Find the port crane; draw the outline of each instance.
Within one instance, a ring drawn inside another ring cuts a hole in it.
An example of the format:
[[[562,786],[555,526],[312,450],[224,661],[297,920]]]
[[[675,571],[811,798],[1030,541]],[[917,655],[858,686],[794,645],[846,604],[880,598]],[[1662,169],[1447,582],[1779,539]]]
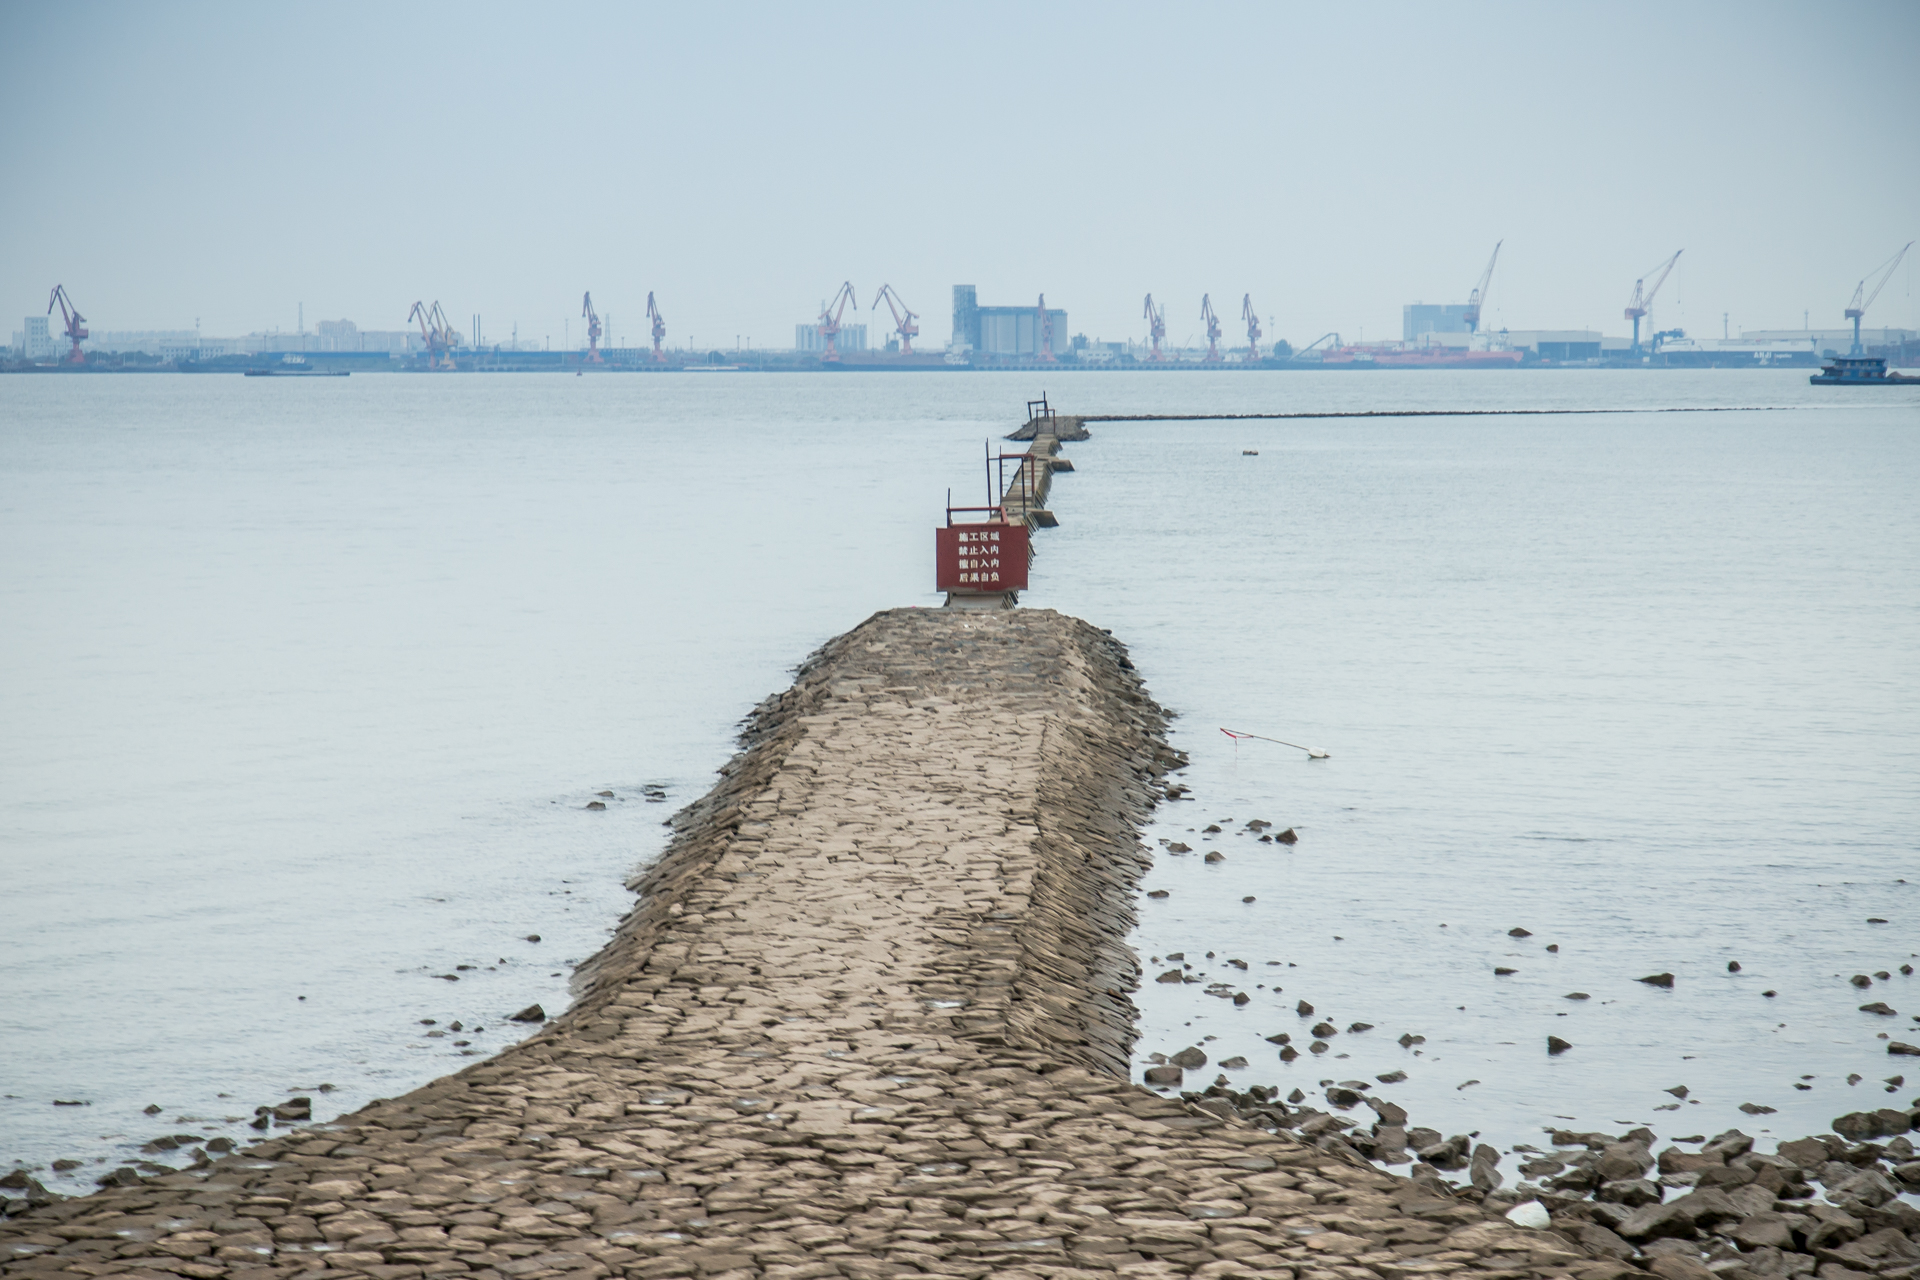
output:
[[[459,345],[459,334],[451,328],[438,300],[429,308],[421,301],[415,301],[408,317],[409,321],[418,321],[428,350],[429,368],[451,370],[455,368],[452,352]]]
[[[1052,319],[1046,307],[1044,294],[1039,294],[1036,312],[1036,333],[1038,340],[1038,359],[1044,363],[1057,363],[1053,350]]]
[[[650,323],[653,357],[656,362],[664,362],[666,358],[663,351],[662,344],[666,330],[664,320],[656,305],[654,294],[650,290],[647,300],[647,313]]]
[[[1220,362],[1222,358],[1218,349],[1218,340],[1221,334],[1221,329],[1217,315],[1211,306],[1210,295],[1203,294],[1203,299],[1201,317],[1209,343],[1208,352],[1204,359],[1208,363]]]
[[[1624,317],[1633,322],[1632,353],[1638,355],[1640,322],[1650,311],[1654,297],[1681,255],[1682,249],[1637,281],[1632,296],[1624,312]],[[1652,287],[1645,287],[1647,278],[1652,278]]]
[[[1261,359],[1259,347],[1262,331],[1258,323],[1256,314],[1251,304],[1250,294],[1243,295],[1243,307],[1242,318],[1246,326],[1249,344],[1249,362],[1257,362]]]
[[[851,282],[844,282],[832,302],[822,304],[819,321],[819,332],[824,345],[823,362],[838,363],[840,358],[837,348],[836,341],[841,329],[841,319],[847,305],[851,302],[857,313],[857,297]]]
[[[584,362],[591,363],[604,363],[598,345],[602,332],[601,320],[592,307],[590,291],[583,295],[583,303],[582,316],[588,320],[589,350]]]
[[[1910,241],[1885,264],[1861,280],[1844,315],[1852,322],[1853,330],[1852,345],[1849,354],[1856,357],[1865,355],[1860,336],[1861,321],[1865,312],[1885,286],[1914,242]],[[1879,277],[1870,294],[1866,292],[1866,283],[1875,276]],[[78,359],[78,347],[76,341],[74,358]]]
[[[1496,245],[1487,265],[1475,287],[1472,291],[1466,306],[1464,318],[1470,333],[1476,332],[1490,285],[1491,279],[1503,241],[1499,241]]]
[[[83,363],[85,358],[80,343],[90,335],[84,325],[85,318],[73,306],[62,285],[57,284],[50,295],[47,314],[51,315],[57,305],[63,318],[63,332],[70,344],[70,349],[65,361],[76,364]]]
[[[911,354],[911,340],[921,332],[917,325],[917,315],[910,310],[889,284],[883,284],[877,294],[871,309],[876,309],[882,299],[886,300],[894,320],[902,354]]]
[[[1144,317],[1149,323],[1149,333],[1151,344],[1150,361],[1158,362],[1163,360],[1161,345],[1165,335],[1164,308],[1156,308],[1150,293],[1145,297],[1145,312]]]

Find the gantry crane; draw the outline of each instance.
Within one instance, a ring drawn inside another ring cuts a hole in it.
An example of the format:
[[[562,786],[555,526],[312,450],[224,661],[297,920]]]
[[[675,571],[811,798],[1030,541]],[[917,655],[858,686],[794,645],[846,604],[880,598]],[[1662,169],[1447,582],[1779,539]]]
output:
[[[1885,264],[1861,280],[1844,315],[1853,324],[1853,339],[1849,354],[1856,357],[1865,355],[1860,336],[1861,322],[1865,312],[1892,276],[1913,243],[1911,241]],[[1877,275],[1878,280],[1870,294],[1866,292],[1866,283]],[[77,359],[78,346],[76,341],[75,351]]]
[[[1470,333],[1477,332],[1478,325],[1482,312],[1497,258],[1503,241],[1496,243],[1495,248],[1483,273],[1470,295],[1465,311],[1465,319]]]
[[[1144,317],[1148,321],[1151,346],[1149,360],[1155,362],[1163,361],[1161,345],[1165,335],[1164,309],[1156,307],[1150,293],[1146,295]]]
[[[591,303],[590,291],[583,295],[583,306],[582,315],[588,322],[589,350],[584,362],[591,363],[604,363],[599,351],[598,343],[602,333],[601,322]]]
[[[1210,295],[1203,294],[1203,299],[1201,317],[1209,343],[1208,352],[1203,361],[1209,363],[1220,362],[1222,358],[1218,348],[1218,340],[1221,334],[1221,329],[1217,315],[1211,306]]]
[[[1039,360],[1044,363],[1057,363],[1053,350],[1052,318],[1046,306],[1043,292],[1038,298],[1036,313],[1036,334]]]
[[[50,296],[47,314],[51,315],[57,305],[61,311],[63,322],[63,331],[70,344],[70,349],[65,361],[76,364],[83,363],[85,358],[80,343],[90,335],[84,325],[84,318],[72,305],[63,285],[56,284]]]
[[[883,299],[887,301],[894,320],[902,354],[911,354],[911,340],[921,332],[916,323],[917,317],[887,284],[883,284],[877,294],[871,309],[876,308]]]
[[[1681,255],[1682,249],[1637,281],[1632,295],[1623,316],[1633,322],[1632,354],[1638,355],[1640,322],[1650,311],[1654,297]],[[1646,287],[1647,278],[1652,278],[1652,287]]]
[[[650,291],[647,300],[647,313],[650,323],[653,357],[656,362],[664,362],[665,358],[662,345],[666,330],[663,317],[656,306],[654,294]]]
[[[1243,295],[1243,311],[1242,318],[1246,325],[1249,344],[1249,362],[1258,362],[1261,358],[1259,348],[1262,331],[1257,321],[1257,317],[1251,304],[1250,294]]]
[[[851,283],[845,281],[830,304],[823,303],[820,314],[819,331],[824,347],[823,362],[838,363],[840,358],[837,348],[837,337],[841,330],[841,318],[848,304],[852,304],[857,312],[857,297]]]
[[[456,368],[452,353],[460,341],[458,333],[452,328],[443,311],[438,300],[429,308],[422,301],[416,301],[409,314],[409,321],[417,320],[421,327],[423,340],[426,344],[429,357],[429,368],[451,370]]]

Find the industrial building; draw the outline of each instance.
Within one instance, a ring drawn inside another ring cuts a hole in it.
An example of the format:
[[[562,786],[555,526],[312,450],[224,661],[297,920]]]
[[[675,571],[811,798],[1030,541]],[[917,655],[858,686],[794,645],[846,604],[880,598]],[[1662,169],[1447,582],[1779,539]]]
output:
[[[1468,304],[1416,304],[1403,306],[1403,341],[1416,344],[1425,334],[1470,334],[1475,328],[1468,315],[1473,308]]]
[[[864,323],[849,323],[840,326],[835,341],[835,348],[838,353],[862,352],[868,349],[868,326]],[[821,325],[817,323],[796,324],[795,350],[803,352],[820,353],[825,351],[825,342],[821,334]]]
[[[1044,347],[1056,355],[1068,350],[1068,313],[1059,309],[1040,310],[1039,305],[1019,307],[979,306],[974,285],[955,285],[951,349],[957,353],[1004,357],[1040,356]]]
[[[1853,339],[1853,330],[1848,328],[1785,330],[1742,330],[1742,341],[1791,344],[1824,355],[1843,354],[1850,349]],[[1896,328],[1864,329],[1860,330],[1860,342],[1866,348],[1897,347],[1910,343],[1920,336],[1915,330]]]
[[[51,361],[58,358],[62,349],[59,339],[51,333],[48,317],[44,315],[31,315],[24,318],[24,330],[12,332],[10,350],[13,358],[37,362]]]

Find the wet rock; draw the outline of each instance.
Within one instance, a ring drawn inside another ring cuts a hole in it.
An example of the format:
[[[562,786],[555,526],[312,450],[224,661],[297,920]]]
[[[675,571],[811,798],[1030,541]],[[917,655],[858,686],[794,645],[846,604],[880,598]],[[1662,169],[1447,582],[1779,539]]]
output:
[[[1902,1042],[1892,1041],[1889,1045],[1888,1050],[1889,1054],[1898,1055],[1920,1056],[1920,1047]]]
[[[1638,1143],[1616,1143],[1603,1148],[1596,1167],[1604,1183],[1621,1179],[1641,1178],[1655,1166],[1655,1160],[1646,1146]]]
[[[1456,1170],[1467,1164],[1471,1141],[1466,1135],[1456,1135],[1441,1142],[1432,1143],[1416,1150],[1419,1159],[1439,1169]]]
[[[1523,938],[1532,936],[1531,932],[1522,927],[1516,927],[1508,930],[1508,936],[1518,938]]]
[[[1447,1199],[1451,1199],[1452,1189],[1431,1164],[1415,1164],[1409,1175],[1410,1181],[1431,1196]]]
[[[1571,1043],[1557,1036],[1549,1035],[1547,1039],[1547,1047],[1550,1055],[1558,1055],[1573,1047]]]
[[[1189,1046],[1171,1056],[1170,1062],[1177,1066],[1188,1069],[1196,1069],[1207,1064],[1208,1060],[1207,1055],[1197,1047]]]
[[[1144,1078],[1149,1085],[1176,1085],[1182,1082],[1184,1072],[1177,1066],[1156,1066],[1145,1069]]]
[[[541,935],[537,934],[530,934],[525,936],[525,940],[531,943],[537,943],[541,941]]]
[[[1920,1160],[1901,1164],[1894,1167],[1892,1171],[1894,1176],[1910,1186],[1920,1186]]]
[[[1898,1011],[1883,1002],[1876,1001],[1859,1006],[1859,1011],[1885,1016],[1896,1016]]]
[[[1591,998],[1588,993],[1575,991],[1568,993],[1562,998],[1578,1001],[1584,1001]]]
[[[1865,1111],[1846,1114],[1832,1120],[1833,1132],[1850,1141],[1860,1142],[1879,1137],[1907,1133],[1912,1127],[1915,1112],[1884,1108],[1869,1112]]]
[[[1724,1161],[1751,1151],[1753,1139],[1738,1129],[1733,1129],[1716,1136],[1702,1147],[1702,1154],[1717,1157]]]
[[[1775,1153],[1802,1169],[1818,1168],[1831,1158],[1834,1152],[1818,1138],[1811,1137],[1780,1143]]]
[[[1867,974],[1856,974],[1849,979],[1850,983],[1856,987],[1863,988],[1871,986],[1872,980]]]
[[[1404,1127],[1408,1118],[1406,1110],[1395,1103],[1382,1099],[1368,1097],[1365,1102],[1379,1116],[1381,1124],[1394,1127]]]
[[[1407,1079],[1406,1071],[1396,1070],[1375,1076],[1378,1082],[1386,1084],[1393,1084],[1403,1082]]]
[[[96,1179],[97,1186],[106,1187],[127,1187],[140,1185],[141,1178],[138,1172],[130,1167],[120,1167]]]
[[[1246,992],[1238,992],[1233,996],[1232,1001],[1236,1006],[1243,1006],[1250,1003],[1251,998]]]
[[[510,1016],[509,1021],[528,1023],[542,1023],[548,1019],[541,1004],[535,1003]]]
[[[286,1102],[272,1108],[273,1118],[287,1122],[295,1122],[311,1119],[311,1097],[299,1096],[290,1099]]]
[[[1297,1003],[1296,1010],[1297,1014],[1302,1017],[1311,1016],[1314,1012],[1314,1006],[1303,999]]]
[[[1508,976],[1517,973],[1517,969],[1497,966],[1494,970],[1495,976]]]
[[[1278,1055],[1279,1059],[1284,1062],[1290,1062],[1296,1059],[1300,1056],[1299,1051],[1290,1045],[1282,1047]]]
[[[1167,898],[1169,895],[1169,891],[1162,889],[1149,891],[1147,895],[1148,898],[1158,900]]]
[[[157,1104],[150,1104],[143,1109],[143,1114],[150,1115],[158,1115],[163,1109]]]
[[[1738,1109],[1749,1115],[1774,1114],[1777,1110],[1772,1107],[1749,1102],[1741,1104]]]
[[[1595,1193],[1596,1198],[1606,1202],[1620,1204],[1633,1208],[1662,1201],[1664,1191],[1658,1184],[1643,1178],[1632,1178],[1603,1182]]]
[[[1316,1037],[1327,1038],[1338,1034],[1337,1029],[1329,1023],[1322,1021],[1313,1026],[1310,1033]]]
[[[1326,1091],[1326,1096],[1330,1104],[1343,1109],[1350,1108],[1362,1101],[1363,1095],[1349,1088],[1337,1085],[1329,1087]]]
[[[1729,961],[1727,967],[1728,972],[1732,973],[1736,973],[1740,972],[1742,967],[1738,961]]]
[[[1425,1043],[1426,1037],[1407,1033],[1401,1036],[1397,1042],[1404,1048],[1409,1048],[1414,1045]]]
[[[587,810],[605,810],[607,807],[603,801],[597,800],[592,800],[583,807]]]
[[[1297,843],[1298,837],[1293,828],[1289,828],[1273,836],[1275,842],[1290,845]]]
[[[1330,1047],[1329,1043],[1323,1040],[1315,1039],[1310,1044],[1308,1048],[1309,1052],[1315,1054],[1323,1054],[1329,1051]]]
[[[1183,981],[1183,972],[1178,968],[1165,971],[1156,977],[1155,981],[1159,983],[1179,983]]]
[[[1354,1022],[1346,1029],[1350,1034],[1363,1032],[1373,1029],[1373,1024],[1362,1022]]]
[[[51,1168],[56,1172],[67,1172],[82,1166],[83,1162],[79,1160],[69,1159],[57,1159],[51,1162]],[[6,1185],[4,1180],[0,1180],[0,1185]]]
[[[1662,988],[1671,989],[1674,984],[1674,975],[1670,973],[1660,973],[1636,979],[1641,983]]]
[[[1222,832],[1221,826],[1214,824],[1210,824],[1203,829],[1203,834],[1218,834]]]
[[[1223,854],[1217,851],[1210,851],[1204,856],[1204,861],[1211,864],[1224,862],[1225,858]]]
[[[1174,842],[1166,846],[1170,853],[1183,854],[1190,852],[1191,847],[1182,842]]]
[[[1220,1062],[1219,1065],[1222,1069],[1229,1070],[1245,1069],[1249,1064],[1246,1058],[1239,1056],[1234,1056]]]
[[[205,1148],[209,1153],[220,1154],[228,1153],[236,1149],[233,1141],[225,1137],[217,1137],[208,1141]]]
[[[1901,1193],[1901,1188],[1877,1168],[1863,1169],[1838,1183],[1828,1183],[1826,1197],[1841,1207],[1855,1210],[1883,1205]]]

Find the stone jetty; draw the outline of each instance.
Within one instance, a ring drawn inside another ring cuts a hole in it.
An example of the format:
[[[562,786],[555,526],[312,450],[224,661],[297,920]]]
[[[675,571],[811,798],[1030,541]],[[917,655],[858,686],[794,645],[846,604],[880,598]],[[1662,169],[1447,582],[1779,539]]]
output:
[[[678,816],[670,850],[634,884],[641,897],[608,946],[582,970],[575,1007],[514,1048],[403,1096],[169,1175],[126,1178],[92,1196],[41,1205],[0,1225],[0,1276],[245,1277],[275,1275],[706,1278],[1286,1276],[1291,1280],[1406,1280],[1425,1276],[1611,1278],[1631,1270],[1547,1230],[1523,1230],[1427,1183],[1395,1178],[1359,1159],[1330,1132],[1308,1137],[1254,1123],[1223,1098],[1162,1097],[1126,1079],[1138,963],[1124,942],[1146,859],[1137,830],[1178,760],[1163,740],[1163,718],[1116,641],[1088,624],[1045,611],[900,610],[880,614],[828,645],[802,667],[792,688],[758,707],[718,786]]]

